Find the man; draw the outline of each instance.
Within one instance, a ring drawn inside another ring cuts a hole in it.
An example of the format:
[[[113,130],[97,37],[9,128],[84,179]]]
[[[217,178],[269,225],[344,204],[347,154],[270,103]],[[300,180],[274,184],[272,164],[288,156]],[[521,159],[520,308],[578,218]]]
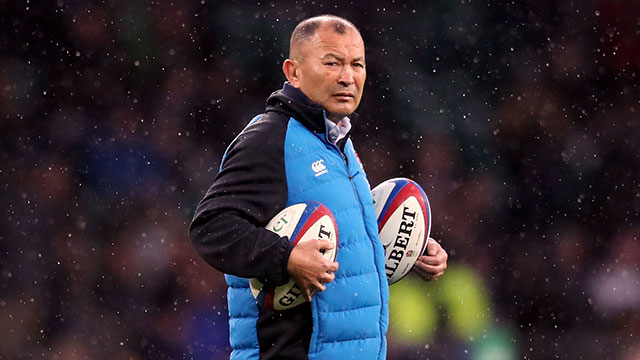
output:
[[[288,81],[281,90],[275,92],[268,98],[266,112],[254,118],[232,143],[224,156],[220,172],[196,211],[190,230],[190,235],[195,248],[206,261],[227,275],[232,359],[384,359],[386,355],[386,334],[388,322],[388,286],[384,266],[384,252],[377,234],[377,225],[368,181],[347,134],[358,116],[354,113],[360,102],[366,75],[364,44],[359,32],[351,22],[338,17],[326,15],[301,21],[292,33],[289,58],[283,63],[283,71]],[[320,252],[333,246],[328,241],[314,240],[293,247],[289,241],[263,228],[270,219],[287,206],[309,200],[319,201],[329,208],[336,218],[339,236],[338,263],[325,260]],[[254,277],[271,286],[281,285],[292,279],[300,286],[308,302],[287,311],[277,311],[260,308],[250,293],[248,279]],[[436,241],[430,241],[426,256],[420,257],[415,269],[426,279],[437,279],[446,268],[447,254]],[[320,162],[325,166],[323,172],[315,172],[311,164]]]

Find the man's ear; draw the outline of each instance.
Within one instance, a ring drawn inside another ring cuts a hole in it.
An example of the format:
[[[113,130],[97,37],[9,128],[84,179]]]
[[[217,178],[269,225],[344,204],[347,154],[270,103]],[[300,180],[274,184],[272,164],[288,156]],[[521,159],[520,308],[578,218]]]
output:
[[[283,64],[282,69],[284,74],[288,81],[293,87],[298,88],[300,83],[299,75],[299,71],[298,67],[299,63],[295,60],[290,59],[286,59]]]

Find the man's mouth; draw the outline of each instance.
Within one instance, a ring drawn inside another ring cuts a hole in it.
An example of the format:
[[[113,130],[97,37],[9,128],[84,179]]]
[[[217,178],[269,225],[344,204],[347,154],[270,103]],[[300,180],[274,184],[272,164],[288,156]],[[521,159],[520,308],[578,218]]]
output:
[[[350,100],[354,98],[354,94],[353,94],[349,92],[341,92],[333,94],[333,98],[334,97],[340,100],[344,100],[346,101]]]

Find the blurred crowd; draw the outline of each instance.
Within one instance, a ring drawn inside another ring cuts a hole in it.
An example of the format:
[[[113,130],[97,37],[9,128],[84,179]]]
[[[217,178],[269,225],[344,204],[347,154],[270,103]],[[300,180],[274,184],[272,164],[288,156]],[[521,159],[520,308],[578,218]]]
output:
[[[281,65],[288,52],[288,36],[299,20],[326,12],[346,17],[360,27],[367,49],[368,79],[352,137],[373,186],[391,177],[408,176],[422,185],[430,200],[434,224],[431,234],[449,251],[450,270],[436,283],[425,283],[410,277],[391,287],[391,328],[389,332],[389,359],[640,359],[640,7],[632,0],[486,2],[448,1],[371,3],[308,1],[229,2],[77,1],[19,2],[0,6],[0,288],[0,359],[225,359],[229,355],[226,292],[223,276],[200,260],[188,241],[187,230],[195,206],[214,178],[224,149],[251,118],[263,110],[266,97],[282,85]]]

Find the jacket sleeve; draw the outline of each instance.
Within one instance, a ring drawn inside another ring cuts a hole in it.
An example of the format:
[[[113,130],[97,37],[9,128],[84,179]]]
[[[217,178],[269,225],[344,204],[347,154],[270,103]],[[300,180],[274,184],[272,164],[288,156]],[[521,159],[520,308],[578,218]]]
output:
[[[247,278],[255,277],[267,284],[280,285],[288,281],[287,263],[292,247],[288,238],[279,236],[263,228],[287,204],[287,188],[284,163],[284,139],[286,135],[286,121],[278,116],[263,115],[258,121],[248,126],[234,141],[225,155],[221,169],[202,201],[198,204],[189,232],[192,243],[197,252],[213,267],[224,273]]]

